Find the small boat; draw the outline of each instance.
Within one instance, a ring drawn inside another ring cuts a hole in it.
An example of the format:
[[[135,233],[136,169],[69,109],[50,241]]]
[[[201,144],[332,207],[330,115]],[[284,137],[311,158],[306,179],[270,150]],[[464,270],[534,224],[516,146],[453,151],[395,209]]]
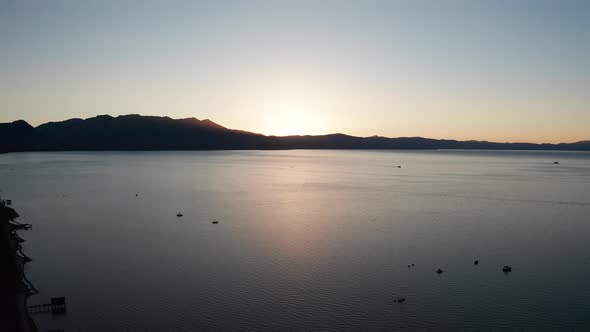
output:
[[[443,270],[439,268],[440,269],[437,269],[436,273],[438,274],[442,274],[443,272]]]
[[[559,162],[558,161],[554,161],[553,164],[559,164]]]
[[[11,199],[7,199],[6,202],[7,205],[11,205],[12,204],[12,200]]]
[[[183,217],[183,214],[181,213],[177,213],[177,215],[175,216],[179,217]]]
[[[475,260],[474,263],[474,265],[478,265],[479,264],[479,260]]]
[[[393,300],[393,302],[402,303],[407,299],[404,297],[397,297],[397,298]]]
[[[504,266],[502,269],[502,271],[506,273],[511,271],[513,269],[509,266]]]
[[[220,222],[216,221],[212,221],[212,224],[217,224]]]

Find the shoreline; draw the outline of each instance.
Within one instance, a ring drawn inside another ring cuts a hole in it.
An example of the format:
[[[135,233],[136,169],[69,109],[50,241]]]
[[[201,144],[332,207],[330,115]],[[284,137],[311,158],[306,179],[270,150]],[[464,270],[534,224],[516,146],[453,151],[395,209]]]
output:
[[[286,148],[282,149],[136,149],[132,150],[112,149],[104,149],[82,150],[75,149],[71,150],[30,150],[8,151],[0,151],[0,155],[34,153],[119,153],[132,153],[155,152],[246,152],[251,151],[255,152],[278,151],[361,151],[400,152],[432,152],[436,151],[445,152],[507,152],[530,153],[530,152],[539,153],[549,152],[554,153],[590,153],[590,149],[586,150],[566,149],[522,149],[500,148],[405,148]]]
[[[22,252],[21,243],[25,241],[18,235],[17,231],[30,229],[30,225],[18,223],[14,220],[19,217],[18,213],[12,208],[7,206],[4,200],[0,200],[0,266],[4,272],[0,281],[0,306],[2,321],[2,327],[12,331],[35,332],[38,330],[32,318],[29,314],[27,304],[28,298],[38,292],[27,278],[24,272],[24,266],[32,260]]]

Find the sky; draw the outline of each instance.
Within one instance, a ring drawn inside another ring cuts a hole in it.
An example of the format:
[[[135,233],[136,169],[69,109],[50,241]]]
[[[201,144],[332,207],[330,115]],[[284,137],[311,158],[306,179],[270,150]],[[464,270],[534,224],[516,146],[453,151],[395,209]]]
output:
[[[141,114],[188,118],[210,119],[227,127],[274,135],[343,133],[360,136],[415,136],[469,140],[548,142],[570,142],[590,139],[590,1],[545,0],[431,1],[316,0],[215,1],[0,0],[0,123],[23,119],[35,126],[45,122],[101,115]]]

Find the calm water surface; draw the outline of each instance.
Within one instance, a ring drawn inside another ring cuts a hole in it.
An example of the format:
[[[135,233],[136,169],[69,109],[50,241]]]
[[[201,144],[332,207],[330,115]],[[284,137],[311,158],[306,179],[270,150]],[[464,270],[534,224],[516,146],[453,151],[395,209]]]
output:
[[[27,240],[24,250],[35,260],[27,266],[29,277],[41,292],[30,299],[31,304],[47,302],[51,296],[67,296],[67,316],[36,315],[42,329],[64,328],[68,331],[300,330],[481,329],[590,329],[590,153],[554,152],[434,151],[426,152],[366,151],[300,151],[79,153],[25,153],[0,155],[0,186],[3,198],[11,198],[23,222],[33,223],[33,230],[22,234]],[[500,268],[510,264],[514,270],[505,276]],[[397,295],[408,299],[402,304],[392,302]],[[445,271],[441,276],[434,273],[439,267]]]

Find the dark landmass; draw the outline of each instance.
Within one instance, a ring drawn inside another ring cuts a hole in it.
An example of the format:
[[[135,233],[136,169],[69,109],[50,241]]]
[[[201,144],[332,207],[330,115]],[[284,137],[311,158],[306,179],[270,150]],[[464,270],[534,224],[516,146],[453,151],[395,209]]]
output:
[[[0,308],[0,330],[5,331],[37,331],[36,326],[28,314],[27,303],[27,298],[34,293],[34,289],[26,279],[24,272],[24,265],[30,259],[23,255],[19,243],[23,241],[16,233],[17,230],[26,229],[26,225],[19,224],[12,221],[19,216],[12,208],[5,206],[5,202],[0,200]]]
[[[306,136],[268,136],[239,130],[229,129],[208,120],[200,120],[193,118],[175,120],[168,117],[129,115],[114,117],[106,115],[85,119],[72,119],[60,122],[50,122],[34,128],[23,120],[0,124],[0,152],[53,151],[121,151],[144,150],[275,150],[298,149],[483,149],[506,150],[559,150],[590,151],[590,140],[573,143],[547,144],[519,143],[501,143],[482,141],[463,141],[414,137],[387,138],[378,136],[366,137],[358,137],[341,134]]]

